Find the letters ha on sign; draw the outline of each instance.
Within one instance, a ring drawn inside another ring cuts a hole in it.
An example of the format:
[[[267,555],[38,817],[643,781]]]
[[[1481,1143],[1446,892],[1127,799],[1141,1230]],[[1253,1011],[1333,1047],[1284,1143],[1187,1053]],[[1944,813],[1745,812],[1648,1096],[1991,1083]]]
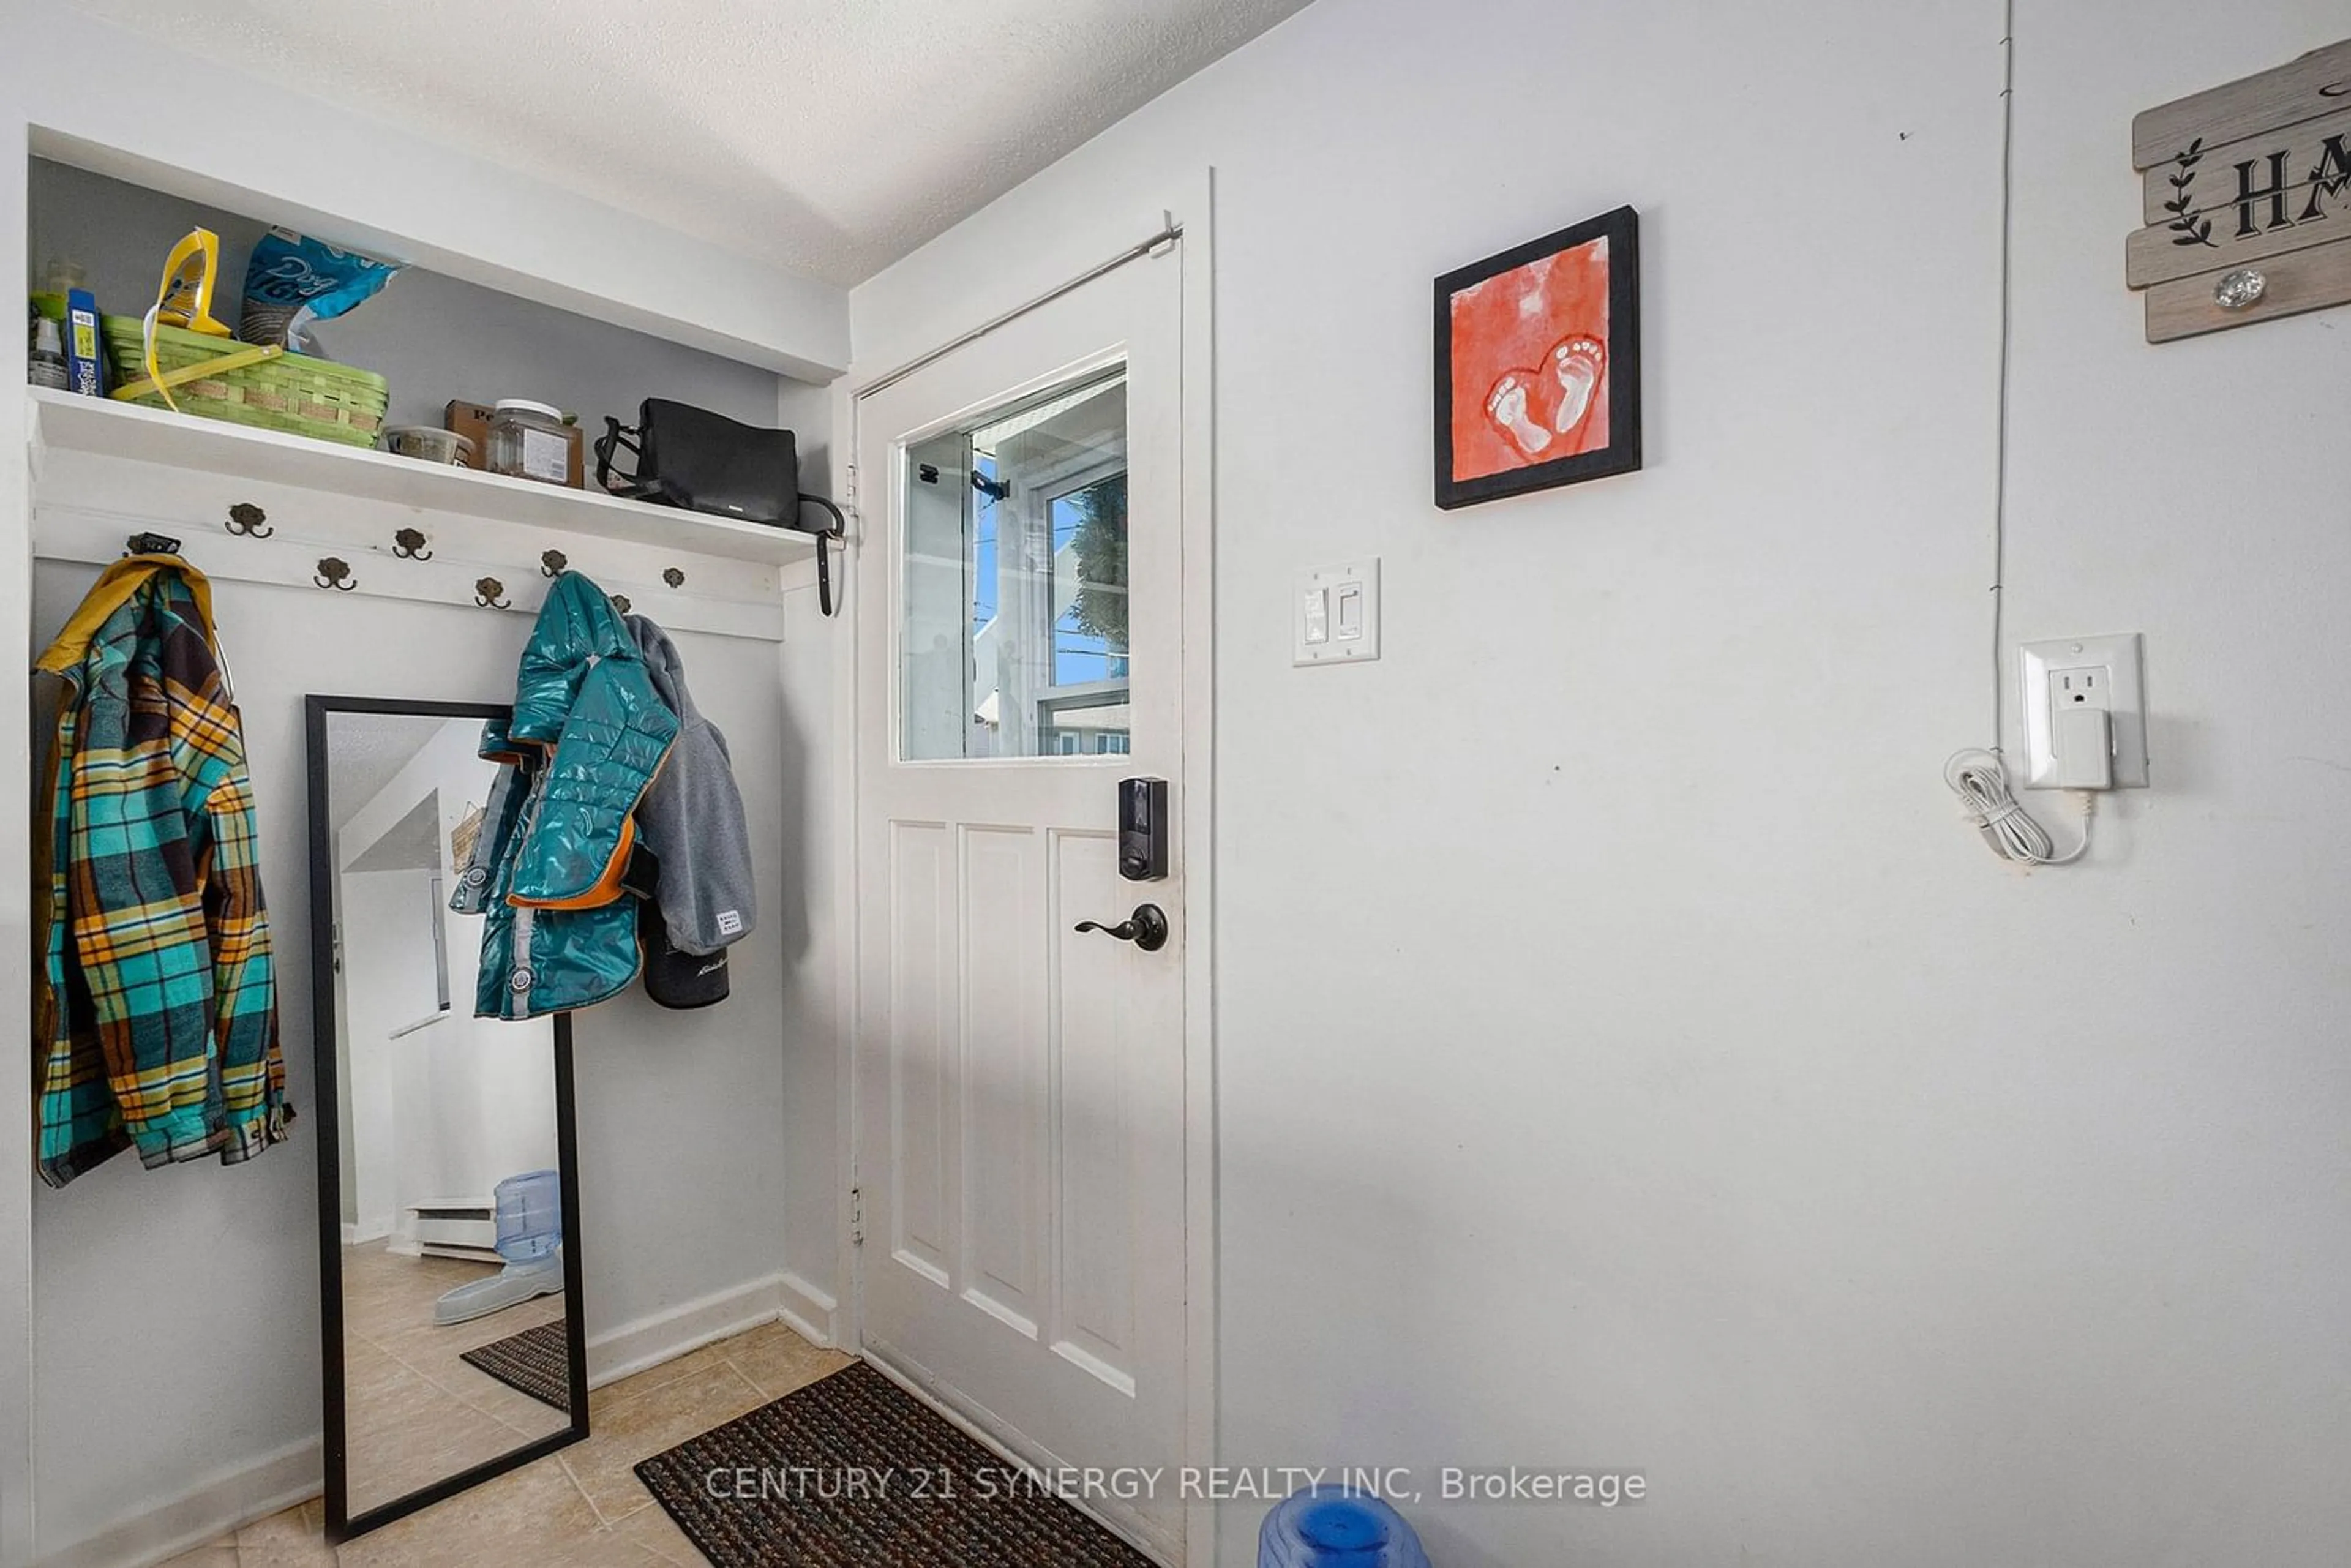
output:
[[[2147,340],[2161,342],[2351,301],[2351,39],[2307,53],[2289,65],[2173,101],[2137,115],[2133,127],[2133,164],[2143,172],[2145,226],[2128,236],[2126,280],[2146,295]]]

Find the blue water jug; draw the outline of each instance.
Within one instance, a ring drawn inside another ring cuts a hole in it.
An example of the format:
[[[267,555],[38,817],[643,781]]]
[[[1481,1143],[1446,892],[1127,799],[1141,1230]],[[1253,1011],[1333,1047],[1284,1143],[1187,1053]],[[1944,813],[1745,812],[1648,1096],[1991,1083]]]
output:
[[[529,1263],[554,1254],[561,1243],[559,1172],[550,1169],[525,1173],[501,1180],[495,1186],[496,1249],[501,1258],[511,1263]]]
[[[1295,1493],[1269,1512],[1261,1527],[1259,1568],[1429,1568],[1429,1562],[1415,1531],[1395,1510],[1382,1500],[1329,1484]]]

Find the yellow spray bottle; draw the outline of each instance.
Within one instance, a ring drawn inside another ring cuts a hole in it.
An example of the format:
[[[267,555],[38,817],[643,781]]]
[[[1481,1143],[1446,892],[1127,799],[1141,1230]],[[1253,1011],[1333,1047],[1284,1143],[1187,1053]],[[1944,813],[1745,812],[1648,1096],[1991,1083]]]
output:
[[[168,258],[155,305],[147,314],[144,323],[145,368],[149,378],[170,407],[178,411],[157,360],[157,326],[168,325],[225,339],[234,337],[229,329],[213,317],[210,309],[218,273],[219,238],[214,232],[200,227],[192,231],[174,246]]]

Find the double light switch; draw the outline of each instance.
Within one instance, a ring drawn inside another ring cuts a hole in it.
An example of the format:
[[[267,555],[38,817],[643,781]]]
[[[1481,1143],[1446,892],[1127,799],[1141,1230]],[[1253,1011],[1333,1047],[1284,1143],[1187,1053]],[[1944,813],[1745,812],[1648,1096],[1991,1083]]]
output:
[[[1300,665],[1376,659],[1379,655],[1379,564],[1376,557],[1307,571],[1299,579],[1295,596],[1294,664]]]

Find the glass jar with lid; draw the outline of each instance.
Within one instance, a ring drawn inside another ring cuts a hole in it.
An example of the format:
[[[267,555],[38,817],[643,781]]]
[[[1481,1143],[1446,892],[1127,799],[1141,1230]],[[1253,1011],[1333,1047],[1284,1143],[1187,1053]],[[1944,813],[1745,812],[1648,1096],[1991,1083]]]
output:
[[[569,485],[572,432],[559,409],[531,400],[509,399],[497,401],[487,423],[485,465],[489,472],[562,486]]]

